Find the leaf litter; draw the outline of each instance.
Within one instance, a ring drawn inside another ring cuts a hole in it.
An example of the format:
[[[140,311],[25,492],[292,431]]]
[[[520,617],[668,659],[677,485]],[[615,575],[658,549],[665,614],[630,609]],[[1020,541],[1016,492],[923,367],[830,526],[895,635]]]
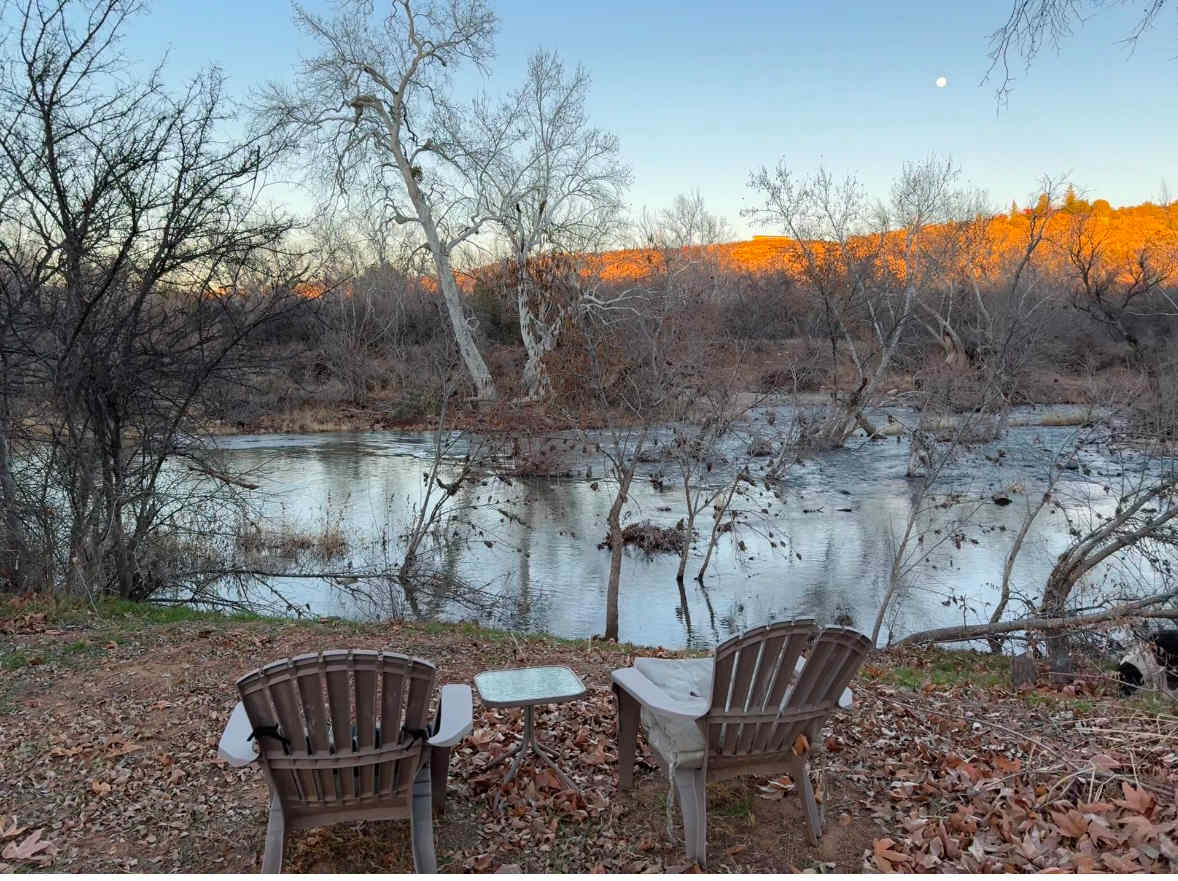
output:
[[[266,823],[267,790],[256,767],[233,769],[215,757],[220,732],[236,698],[232,684],[243,672],[279,657],[331,647],[385,648],[426,657],[438,663],[442,681],[468,681],[482,668],[567,663],[590,687],[584,700],[537,709],[536,734],[578,789],[568,791],[546,765],[530,756],[509,784],[504,764],[489,767],[522,737],[522,712],[476,706],[474,730],[452,757],[446,814],[435,820],[439,862],[446,871],[684,872],[698,869],[684,860],[678,816],[676,841],[664,835],[666,782],[641,738],[636,791],[616,791],[615,715],[608,672],[633,660],[625,647],[489,634],[468,628],[394,624],[238,622],[155,625],[97,622],[81,627],[91,653],[76,656],[62,650],[79,633],[53,630],[39,619],[8,626],[14,648],[45,660],[5,678],[0,692],[0,870],[250,872],[259,866]],[[973,683],[913,688],[890,686],[889,669],[920,655],[876,655],[855,684],[855,708],[835,714],[819,740],[792,745],[796,752],[810,752],[827,817],[824,839],[818,850],[806,843],[794,783],[786,774],[714,784],[709,791],[709,871],[1029,872],[1054,871],[1174,872],[1178,866],[1178,712],[1120,701],[1109,684],[1094,678],[1060,689],[1024,692]],[[407,871],[411,865],[407,822],[346,824],[289,835],[287,871]]]

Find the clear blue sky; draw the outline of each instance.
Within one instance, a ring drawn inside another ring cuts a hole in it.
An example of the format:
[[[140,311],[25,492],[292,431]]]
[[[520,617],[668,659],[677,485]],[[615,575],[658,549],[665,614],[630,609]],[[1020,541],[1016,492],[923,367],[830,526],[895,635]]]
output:
[[[595,125],[615,131],[635,175],[631,206],[662,208],[678,193],[699,189],[711,211],[725,216],[740,236],[752,232],[738,214],[754,198],[745,185],[750,170],[784,155],[801,171],[823,164],[838,172],[856,172],[871,194],[883,197],[902,163],[934,152],[955,158],[969,183],[986,189],[996,207],[1025,201],[1042,173],[1068,173],[1080,190],[1122,205],[1158,198],[1163,178],[1178,193],[1178,47],[1169,16],[1130,56],[1118,40],[1130,29],[1138,3],[1097,13],[1057,54],[1047,49],[1016,85],[1007,107],[997,111],[992,84],[978,85],[987,67],[987,35],[1006,20],[1011,0],[813,3],[789,3],[766,0],[597,0],[594,4],[490,0],[500,19],[496,58],[486,91],[502,92],[520,82],[528,55],[539,46],[558,51],[570,65],[581,62],[593,76],[590,110]],[[290,3],[279,0],[157,0],[126,39],[129,54],[147,60],[170,48],[169,73],[181,78],[212,62],[225,69],[232,93],[243,96],[257,83],[288,78],[306,41],[293,28]],[[945,89],[933,85],[939,74],[949,78]],[[310,0],[311,8],[328,8],[328,0]]]

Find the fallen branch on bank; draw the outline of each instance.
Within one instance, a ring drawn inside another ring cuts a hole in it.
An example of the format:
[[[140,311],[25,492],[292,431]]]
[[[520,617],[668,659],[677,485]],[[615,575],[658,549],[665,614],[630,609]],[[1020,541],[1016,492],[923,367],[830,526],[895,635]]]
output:
[[[1178,619],[1178,608],[1155,608],[1178,597],[1178,592],[1173,591],[1110,607],[1104,611],[1085,615],[1057,617],[1028,617],[1005,622],[957,626],[931,629],[910,634],[897,642],[897,646],[967,641],[1022,631],[1054,632],[1108,622],[1127,617],[1162,619]]]

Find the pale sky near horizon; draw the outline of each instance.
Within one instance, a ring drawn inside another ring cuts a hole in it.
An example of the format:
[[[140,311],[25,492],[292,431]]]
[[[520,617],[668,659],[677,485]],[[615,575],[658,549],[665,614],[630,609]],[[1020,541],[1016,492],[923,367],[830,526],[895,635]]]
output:
[[[951,156],[963,169],[963,182],[985,189],[996,209],[1027,201],[1042,173],[1068,174],[1081,193],[1120,205],[1158,199],[1164,179],[1178,193],[1174,148],[1178,127],[1178,32],[1170,15],[1130,55],[1119,41],[1133,25],[1137,4],[1098,11],[1057,53],[1048,48],[1016,82],[1008,106],[998,109],[992,84],[979,85],[987,67],[988,34],[1005,22],[1012,0],[813,3],[730,0],[722,4],[703,0],[600,0],[591,4],[489,0],[500,21],[491,76],[480,87],[495,95],[520,83],[529,54],[539,47],[558,51],[568,66],[583,63],[594,81],[588,104],[593,124],[615,132],[636,179],[628,198],[634,212],[668,206],[676,194],[699,189],[709,210],[726,218],[738,237],[771,230],[750,227],[738,214],[756,201],[746,185],[750,171],[784,156],[801,172],[823,164],[838,174],[855,173],[873,196],[884,198],[903,162],[934,154]],[[295,30],[288,0],[155,0],[127,34],[125,48],[132,57],[151,61],[168,48],[167,74],[179,81],[207,64],[218,64],[228,76],[230,93],[243,98],[255,84],[288,79],[308,41]],[[308,0],[309,8],[328,10],[329,0]],[[945,89],[934,84],[941,74],[949,79]]]

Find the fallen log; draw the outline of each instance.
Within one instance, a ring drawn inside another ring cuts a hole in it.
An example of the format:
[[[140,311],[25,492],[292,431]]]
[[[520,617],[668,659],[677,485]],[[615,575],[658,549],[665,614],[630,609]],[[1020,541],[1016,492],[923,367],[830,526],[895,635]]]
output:
[[[1020,631],[1053,632],[1112,621],[1121,618],[1130,617],[1164,619],[1178,619],[1178,609],[1171,608],[1159,609],[1154,607],[1178,597],[1178,592],[1168,592],[1111,607],[1102,612],[1076,616],[1054,617],[1028,617],[1005,622],[958,626],[931,629],[907,635],[896,643],[897,646],[967,641]]]

